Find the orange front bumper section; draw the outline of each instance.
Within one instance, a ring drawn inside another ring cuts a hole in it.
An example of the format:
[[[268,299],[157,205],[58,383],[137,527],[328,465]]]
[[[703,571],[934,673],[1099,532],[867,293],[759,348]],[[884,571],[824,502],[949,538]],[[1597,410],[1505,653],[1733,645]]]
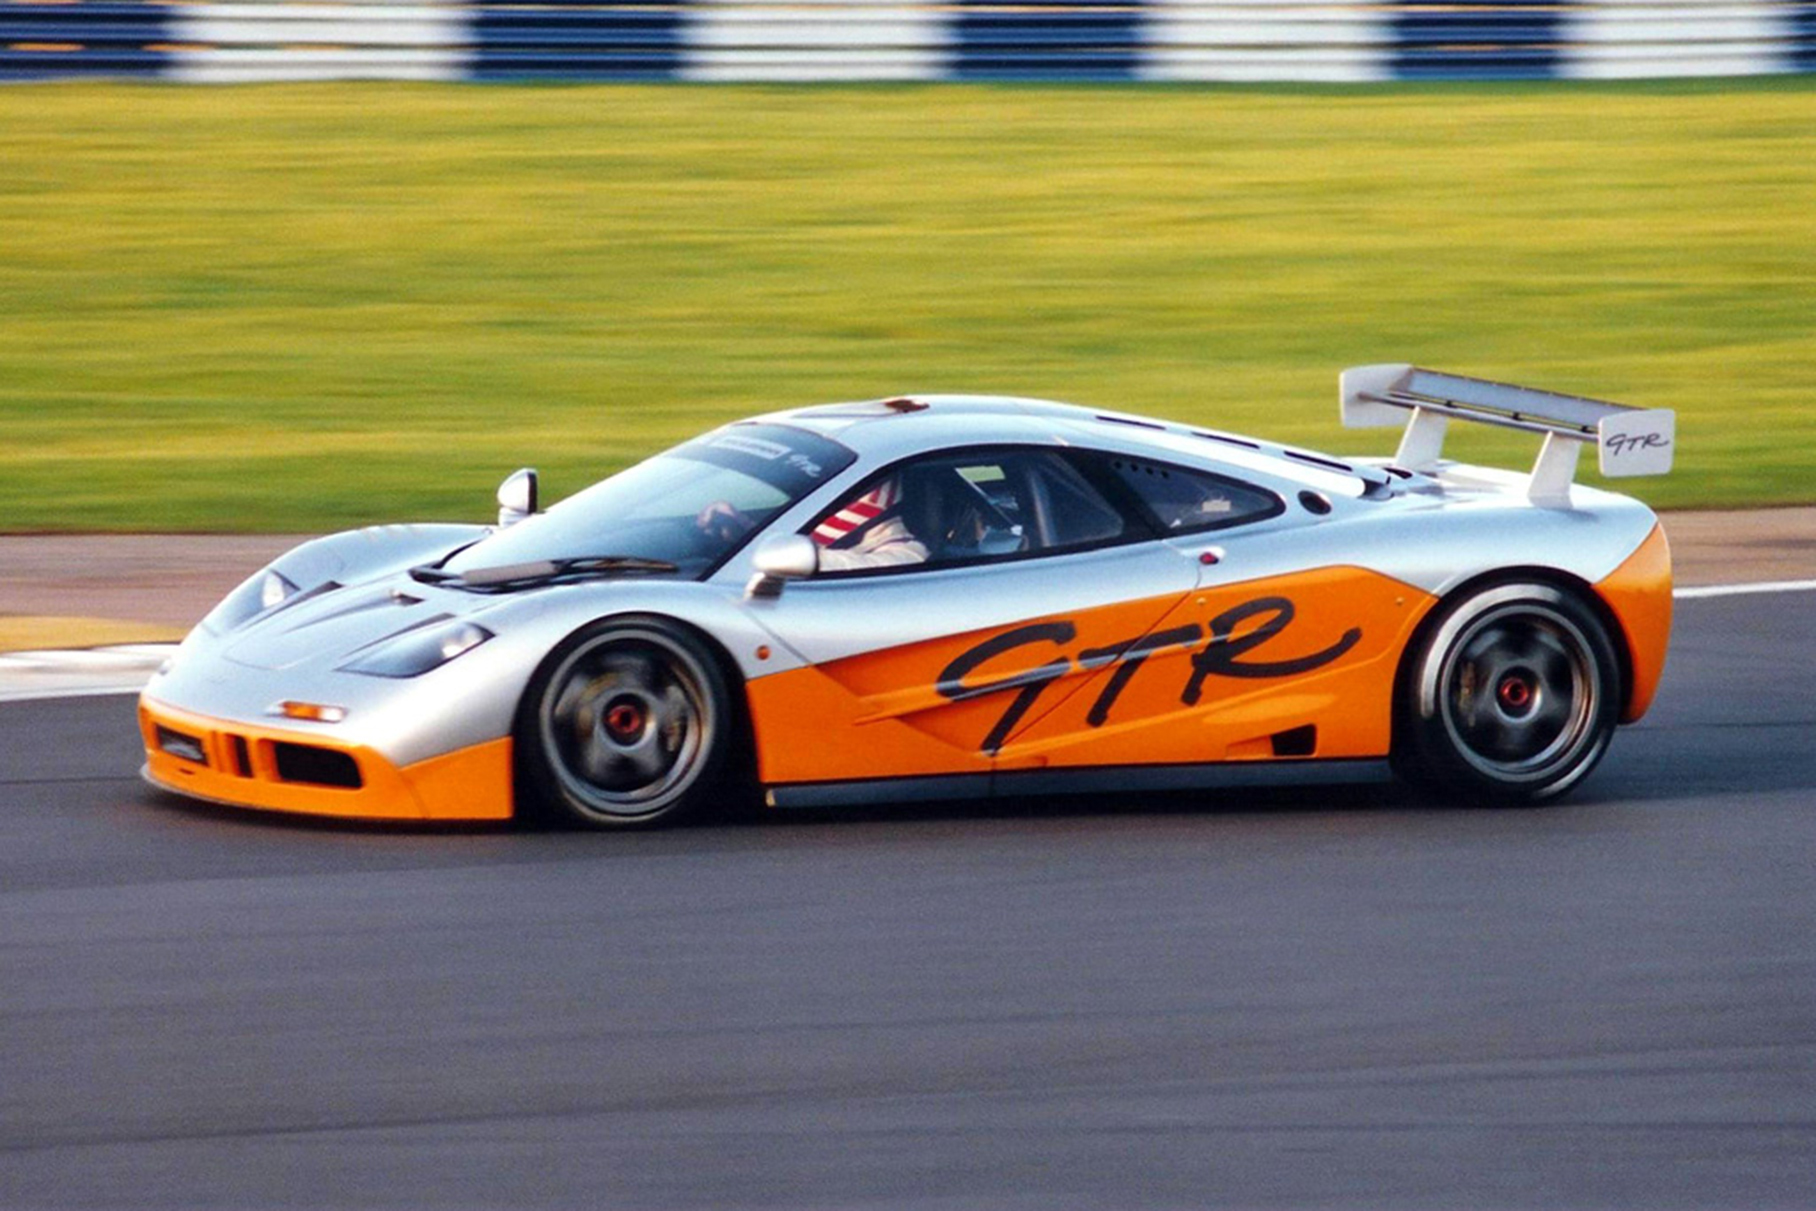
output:
[[[185,711],[142,695],[138,714],[146,755],[145,777],[156,785],[187,796],[223,804],[275,811],[368,820],[486,821],[508,819],[513,811],[511,740],[507,736],[399,767],[371,748],[322,735],[223,720]]]

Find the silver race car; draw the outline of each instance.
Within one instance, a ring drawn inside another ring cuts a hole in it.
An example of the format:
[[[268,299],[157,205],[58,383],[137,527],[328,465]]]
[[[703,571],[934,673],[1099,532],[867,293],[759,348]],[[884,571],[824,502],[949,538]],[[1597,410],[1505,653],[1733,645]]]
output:
[[[332,535],[296,547],[237,587],[191,633],[139,702],[148,779],[187,796],[255,808],[350,817],[484,820],[529,813],[606,828],[671,822],[749,795],[779,805],[1340,780],[1395,772],[1468,801],[1531,801],[1577,785],[1605,752],[1615,728],[1647,710],[1664,664],[1671,615],[1670,555],[1654,514],[1635,500],[1573,483],[1578,449],[1594,443],[1604,475],[1663,473],[1672,462],[1673,415],[1390,364],[1346,371],[1340,396],[1345,424],[1406,426],[1393,459],[1343,459],[1143,417],[1008,397],[922,396],[804,408],[725,425],[538,511],[536,474],[520,470],[500,488],[498,525],[397,525]],[[1441,458],[1446,425],[1457,419],[1530,430],[1544,441],[1528,474],[1461,465]]]

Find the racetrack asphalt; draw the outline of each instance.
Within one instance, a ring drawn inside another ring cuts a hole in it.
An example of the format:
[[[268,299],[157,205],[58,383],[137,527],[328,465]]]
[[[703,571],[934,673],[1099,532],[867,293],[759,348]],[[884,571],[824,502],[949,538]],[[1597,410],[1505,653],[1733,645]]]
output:
[[[1599,771],[1564,804],[1508,812],[1421,801],[1394,787],[824,813],[634,836],[333,826],[188,806],[143,786],[128,696],[0,705],[0,1206],[238,1207],[1047,1208],[1091,1207],[1742,1208],[1816,1207],[1816,613],[1809,593],[1680,600],[1671,665],[1652,715],[1621,733]]]

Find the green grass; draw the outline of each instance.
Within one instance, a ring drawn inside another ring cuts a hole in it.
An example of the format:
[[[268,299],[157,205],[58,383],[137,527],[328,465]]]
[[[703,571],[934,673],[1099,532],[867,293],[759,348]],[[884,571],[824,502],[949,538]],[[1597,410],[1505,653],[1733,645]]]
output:
[[[12,86],[0,91],[0,529],[315,530],[390,518],[486,518],[493,485],[517,464],[538,464],[553,497],[721,419],[797,403],[920,390],[1009,391],[1166,415],[1347,452],[1390,452],[1391,433],[1340,431],[1333,396],[1341,367],[1397,359],[1680,411],[1680,454],[1672,477],[1625,483],[1656,506],[1816,502],[1816,82],[1792,80],[1695,86],[1439,86],[1362,89],[935,87]],[[1463,456],[1525,462],[1532,445],[1491,432],[1452,439]]]

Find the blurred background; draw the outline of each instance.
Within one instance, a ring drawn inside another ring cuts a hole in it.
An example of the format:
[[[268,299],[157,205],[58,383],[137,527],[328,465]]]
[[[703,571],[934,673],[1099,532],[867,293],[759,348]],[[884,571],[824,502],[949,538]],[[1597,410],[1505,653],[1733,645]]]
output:
[[[405,518],[490,521],[500,478],[534,464],[552,500],[721,420],[809,402],[927,391],[1014,392],[1165,416],[1343,452],[1390,454],[1395,432],[1338,428],[1336,375],[1349,364],[1400,360],[1679,412],[1675,473],[1620,484],[1660,508],[1816,502],[1816,0],[1440,0],[1329,5],[1297,0],[270,4],[0,0],[0,700],[0,786],[0,1207],[630,1206],[652,1208],[1811,1207],[1816,1186],[1816,830],[1808,594],[1759,593],[1812,570],[1812,509],[1668,517],[1684,593],[1664,693],[1575,799],[1536,811],[1488,812],[1379,787],[957,805],[806,815],[633,837],[312,826],[172,803],[140,787],[132,698],[74,696],[149,672],[209,603],[300,535]],[[1457,431],[1449,453],[1527,467],[1532,441]],[[180,541],[38,531],[232,531]]]
[[[1679,412],[1682,452],[1674,476],[1632,485],[1655,507],[1816,501],[1816,409],[1816,76],[1816,4],[1315,5],[1296,3],[991,4],[307,5],[4,2],[1,9],[0,142],[0,529],[310,531],[409,518],[484,519],[496,481],[519,464],[539,465],[552,499],[720,420],[800,403],[921,391],[1013,392],[1162,415],[1341,451],[1389,453],[1394,435],[1337,428],[1334,379],[1347,364],[1397,359]],[[1529,444],[1493,433],[1456,435],[1461,457],[1529,459]],[[170,79],[242,83],[179,89]]]

